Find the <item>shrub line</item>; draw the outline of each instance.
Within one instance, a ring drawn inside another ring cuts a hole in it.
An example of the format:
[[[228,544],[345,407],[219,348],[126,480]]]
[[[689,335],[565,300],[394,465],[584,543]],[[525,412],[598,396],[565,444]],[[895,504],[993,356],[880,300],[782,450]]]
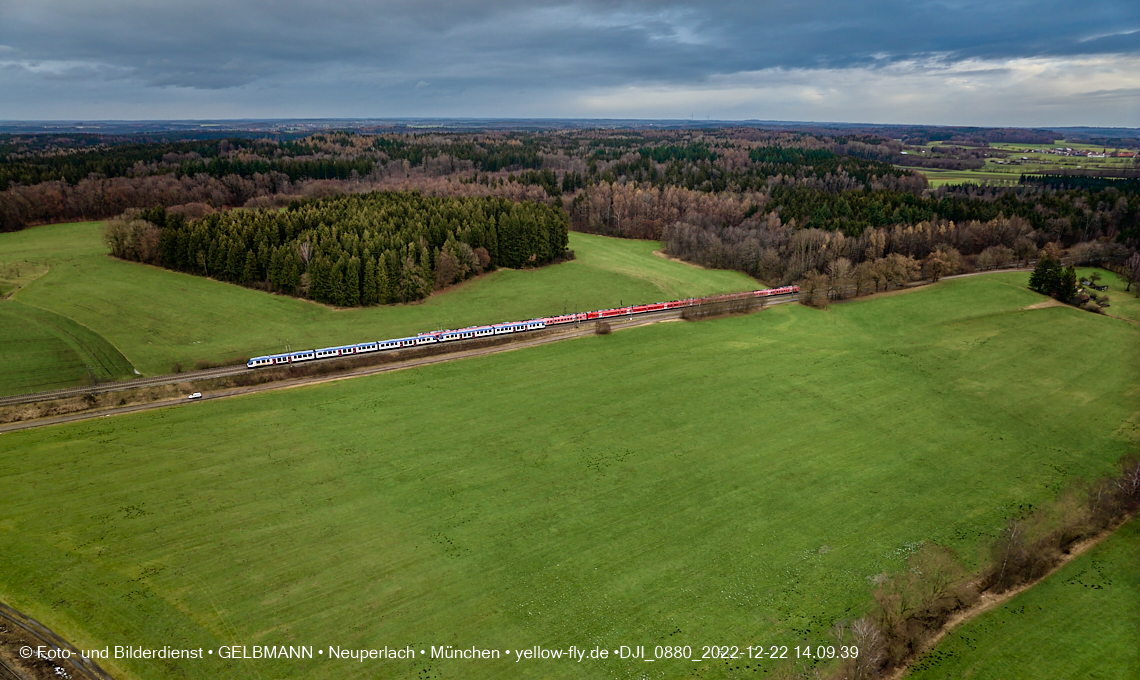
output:
[[[835,675],[835,680],[893,679],[903,677],[909,668],[953,628],[1038,583],[1078,555],[1100,542],[1131,518],[1140,510],[1140,456],[1133,454],[1120,459],[1118,473],[1089,482],[1079,482],[1062,492],[1049,506],[1010,519],[989,547],[989,561],[973,573],[968,573],[951,550],[935,544],[926,544],[907,560],[907,570],[891,575],[880,575],[873,611],[850,624],[841,621],[831,632],[841,645],[849,641],[859,647],[859,657],[845,661]]]

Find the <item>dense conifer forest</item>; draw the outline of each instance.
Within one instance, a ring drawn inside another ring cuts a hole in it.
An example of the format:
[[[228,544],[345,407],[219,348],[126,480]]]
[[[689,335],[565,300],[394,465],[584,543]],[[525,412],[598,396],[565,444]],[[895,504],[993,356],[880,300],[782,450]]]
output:
[[[161,207],[131,212],[107,223],[106,238],[114,255],[244,285],[310,298],[317,301],[345,307],[413,301],[489,269],[539,266],[567,256],[568,229],[565,213],[542,204],[494,198],[429,197],[415,192],[380,192],[292,202],[285,211],[239,210],[210,214],[194,221]]]
[[[955,142],[920,154],[937,167],[968,166],[1009,153],[989,141],[1018,140],[1047,143],[1046,131],[913,130],[894,140],[872,130],[777,130],[710,128],[697,130],[624,129],[456,132],[326,132],[293,139],[156,139],[29,135],[0,137],[0,232],[43,222],[114,217],[133,209],[168,208],[165,219],[210,226],[215,236],[233,241],[252,215],[214,215],[232,208],[278,209],[290,206],[287,219],[297,221],[316,198],[376,191],[417,191],[425,197],[475,198],[545,205],[576,230],[612,236],[662,240],[668,254],[707,266],[737,269],[774,284],[837,271],[842,282],[848,269],[867,280],[874,263],[891,255],[912,259],[928,275],[1027,261],[1048,244],[1058,252],[1076,247],[1083,260],[1120,268],[1140,244],[1140,186],[1135,179],[1078,175],[1012,176],[1009,183],[930,187],[903,147],[945,134]],[[300,269],[297,280],[271,267],[259,241],[242,243],[242,262],[218,264],[211,249],[199,245],[166,266],[343,304],[355,304],[354,285],[325,284],[356,268],[362,304],[421,298],[425,287],[449,285],[453,258],[462,278],[477,270],[477,262],[457,245],[449,245],[445,229],[424,236],[427,255],[408,247],[419,235],[365,248],[368,258],[350,248],[318,253]],[[488,251],[488,266],[520,266],[514,253],[495,251],[474,226],[470,242],[453,227],[455,243]],[[313,248],[341,239],[312,226]],[[537,247],[530,252],[540,264],[557,255]],[[369,257],[380,283],[365,285]],[[434,250],[444,252],[442,276]],[[352,221],[349,211],[336,213],[336,219]],[[406,274],[418,267],[420,282]]]

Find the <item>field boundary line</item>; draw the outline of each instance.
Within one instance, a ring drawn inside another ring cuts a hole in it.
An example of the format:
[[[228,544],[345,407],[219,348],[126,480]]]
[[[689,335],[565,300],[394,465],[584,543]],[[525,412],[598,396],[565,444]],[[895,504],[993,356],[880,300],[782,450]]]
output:
[[[44,264],[45,270],[23,284],[15,288],[10,292],[2,297],[0,299],[10,299],[14,300],[16,295],[27,286],[33,283],[49,273],[51,269],[51,265],[47,264]]]
[[[22,300],[17,300],[21,304],[40,311],[47,315],[46,320],[50,323],[51,317],[59,317],[77,326],[102,341],[122,358],[128,367],[138,375],[137,370],[132,363],[120,349],[104,336],[72,317]],[[52,323],[52,328],[59,333],[67,336],[74,344],[81,358],[87,358],[94,364],[100,364],[108,374],[113,374],[114,357],[109,356],[101,357],[94,348],[88,347],[83,338],[75,335],[62,326],[58,326]],[[104,365],[103,358],[110,362],[111,366]],[[41,324],[46,322],[40,320]]]
[[[1136,514],[1125,516],[1119,523],[1106,529],[1099,534],[1082,541],[1061,557],[1060,561],[1051,569],[1038,579],[996,595],[983,593],[976,604],[957,613],[948,620],[931,639],[923,643],[919,651],[904,665],[885,676],[884,680],[901,680],[909,675],[912,666],[920,661],[926,653],[932,650],[956,628],[1009,601],[1021,594],[1044,582],[1077,558],[1092,550],[1130,521],[1135,520]]]

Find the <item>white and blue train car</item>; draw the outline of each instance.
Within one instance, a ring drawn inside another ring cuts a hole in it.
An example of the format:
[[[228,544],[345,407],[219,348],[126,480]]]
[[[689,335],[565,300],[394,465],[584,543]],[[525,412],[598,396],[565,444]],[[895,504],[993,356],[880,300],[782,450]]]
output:
[[[319,359],[324,359],[341,356],[351,355],[357,353],[357,345],[349,345],[351,346],[332,347],[315,350],[316,358]]]
[[[312,350],[306,351],[266,356],[251,358],[247,363],[247,368],[256,368],[298,362],[308,360],[316,359],[316,351]]]
[[[400,338],[381,341],[377,343],[379,350],[385,351],[417,346],[425,343],[418,337]],[[432,342],[436,341],[433,338]]]
[[[433,334],[439,342],[443,342],[489,336],[495,334],[495,328],[492,326],[477,326],[454,330],[439,331]]]

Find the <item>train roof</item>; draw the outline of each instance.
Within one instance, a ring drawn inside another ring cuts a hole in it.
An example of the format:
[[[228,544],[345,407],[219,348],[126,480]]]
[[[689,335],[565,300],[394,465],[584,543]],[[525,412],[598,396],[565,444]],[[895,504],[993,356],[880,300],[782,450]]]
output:
[[[305,350],[303,351],[293,352],[270,355],[259,356],[250,358],[248,361],[252,361],[266,359],[270,359],[285,358],[293,356],[302,356],[313,353],[319,350]]]

